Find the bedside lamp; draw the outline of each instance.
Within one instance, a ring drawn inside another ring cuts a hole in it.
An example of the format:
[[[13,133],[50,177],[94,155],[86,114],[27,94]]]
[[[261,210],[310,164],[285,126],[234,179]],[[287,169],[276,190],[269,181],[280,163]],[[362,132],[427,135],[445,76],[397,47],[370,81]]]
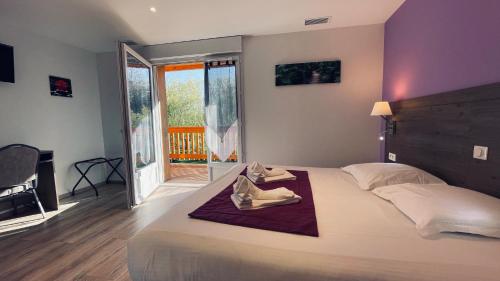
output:
[[[379,102],[375,102],[372,111],[370,115],[373,116],[379,116],[385,120],[386,122],[386,129],[384,133],[386,132],[390,135],[394,135],[396,127],[395,121],[394,121],[388,117],[393,115],[393,114],[389,103],[385,101],[381,101]],[[380,136],[380,140],[383,140],[383,134]]]

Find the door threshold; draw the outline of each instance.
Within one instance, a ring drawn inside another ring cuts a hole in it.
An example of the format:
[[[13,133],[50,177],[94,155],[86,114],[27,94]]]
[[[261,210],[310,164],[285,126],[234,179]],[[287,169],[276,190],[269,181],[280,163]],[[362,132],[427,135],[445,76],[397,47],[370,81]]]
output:
[[[210,182],[200,181],[189,181],[191,182],[170,180],[169,181],[162,183],[161,186],[172,187],[187,187],[198,188],[206,186]]]

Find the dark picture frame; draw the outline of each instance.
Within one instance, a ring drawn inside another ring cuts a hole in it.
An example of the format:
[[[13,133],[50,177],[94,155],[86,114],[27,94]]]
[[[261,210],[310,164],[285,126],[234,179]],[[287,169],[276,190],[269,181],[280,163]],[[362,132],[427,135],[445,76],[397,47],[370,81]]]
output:
[[[15,83],[15,76],[14,47],[12,46],[0,43],[0,82]]]
[[[50,75],[49,78],[50,88],[50,92],[51,96],[67,97],[71,98],[73,97],[72,93],[72,89],[71,80],[69,79]]]
[[[311,62],[305,63],[281,64],[275,66],[275,85],[280,86],[310,84],[333,83],[340,83],[341,79],[341,60],[336,60],[334,61]]]

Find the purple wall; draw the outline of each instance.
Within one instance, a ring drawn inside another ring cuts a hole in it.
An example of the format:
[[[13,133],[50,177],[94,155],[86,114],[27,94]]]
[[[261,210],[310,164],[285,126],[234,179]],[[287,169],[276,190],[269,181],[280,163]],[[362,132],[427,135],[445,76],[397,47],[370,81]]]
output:
[[[383,99],[391,101],[421,96],[496,82],[500,82],[500,0],[407,0],[385,24],[385,34]]]

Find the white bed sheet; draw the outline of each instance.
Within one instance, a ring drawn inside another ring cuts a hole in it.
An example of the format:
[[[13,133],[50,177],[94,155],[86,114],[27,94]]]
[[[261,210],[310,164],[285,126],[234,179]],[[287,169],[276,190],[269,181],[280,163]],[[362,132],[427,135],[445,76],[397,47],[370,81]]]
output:
[[[245,167],[237,166],[220,179],[196,192],[146,228],[128,242],[129,271],[133,280],[202,280],[207,281],[242,280],[438,280],[500,280],[500,239],[489,238],[459,234],[441,234],[433,239],[425,239],[419,236],[413,223],[391,204],[371,193],[358,188],[353,178],[339,169],[325,168],[282,167],[293,170],[308,170],[314,198],[319,234],[319,238],[235,226],[189,218],[187,214],[200,206],[230,184]]]

